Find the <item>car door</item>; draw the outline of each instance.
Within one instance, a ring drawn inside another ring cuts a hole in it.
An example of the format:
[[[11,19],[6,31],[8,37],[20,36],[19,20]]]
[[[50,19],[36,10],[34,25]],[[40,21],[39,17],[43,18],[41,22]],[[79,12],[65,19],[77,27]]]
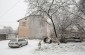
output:
[[[25,39],[23,39],[24,43],[25,46],[27,43]]]
[[[22,40],[20,38],[18,41],[20,45],[24,45],[22,43]]]
[[[24,39],[22,39],[22,44],[25,45],[26,45],[26,43]]]

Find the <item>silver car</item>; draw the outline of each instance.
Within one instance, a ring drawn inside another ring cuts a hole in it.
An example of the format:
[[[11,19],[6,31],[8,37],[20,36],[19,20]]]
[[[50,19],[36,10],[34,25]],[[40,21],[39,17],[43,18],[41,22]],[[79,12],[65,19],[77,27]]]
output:
[[[28,41],[24,39],[13,39],[9,41],[8,46],[11,47],[20,47],[24,46],[28,44]]]

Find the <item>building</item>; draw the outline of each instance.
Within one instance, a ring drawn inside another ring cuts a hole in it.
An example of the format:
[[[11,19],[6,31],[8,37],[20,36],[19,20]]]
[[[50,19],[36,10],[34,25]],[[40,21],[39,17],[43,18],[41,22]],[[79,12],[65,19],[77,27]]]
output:
[[[2,30],[0,30],[0,40],[6,40],[7,34],[8,33],[6,33]],[[3,32],[2,33],[2,31],[3,31]]]
[[[15,35],[13,31],[14,30],[8,29],[10,27],[5,27],[7,28],[0,29],[0,40],[2,40],[13,39],[17,37]]]
[[[28,16],[23,18],[19,20],[18,19],[19,24],[18,31],[18,35],[20,38],[24,38],[35,39],[41,39],[46,36],[47,36],[47,25],[46,20],[43,16],[39,15],[30,15]]]

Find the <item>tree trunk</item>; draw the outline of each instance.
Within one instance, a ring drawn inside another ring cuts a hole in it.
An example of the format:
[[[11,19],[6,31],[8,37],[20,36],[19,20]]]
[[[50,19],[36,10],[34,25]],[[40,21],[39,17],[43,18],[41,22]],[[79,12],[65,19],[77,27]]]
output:
[[[58,44],[59,46],[60,42],[58,39],[56,30],[55,25],[53,21],[52,17],[49,18],[51,19],[54,31]]]

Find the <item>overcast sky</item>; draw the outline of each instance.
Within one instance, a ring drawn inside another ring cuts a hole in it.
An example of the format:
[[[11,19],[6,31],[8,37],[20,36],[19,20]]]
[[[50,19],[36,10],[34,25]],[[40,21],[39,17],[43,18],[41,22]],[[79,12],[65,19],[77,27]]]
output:
[[[11,26],[13,29],[17,29],[18,25],[17,19],[18,20],[24,17],[26,13],[27,7],[27,6],[24,1],[25,0],[0,0],[0,28],[2,28],[4,26]]]

